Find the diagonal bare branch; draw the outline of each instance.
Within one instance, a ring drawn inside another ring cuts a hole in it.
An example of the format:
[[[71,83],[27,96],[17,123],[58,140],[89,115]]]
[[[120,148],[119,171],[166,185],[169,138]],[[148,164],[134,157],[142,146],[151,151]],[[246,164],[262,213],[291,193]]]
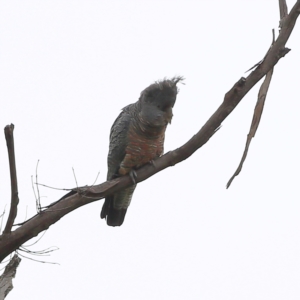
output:
[[[17,179],[16,166],[15,158],[14,143],[13,133],[14,129],[14,125],[12,124],[8,125],[4,128],[8,151],[9,161],[10,172],[11,186],[11,203],[10,210],[7,222],[3,233],[6,234],[10,232],[17,214],[17,207],[19,202],[18,191]]]
[[[261,64],[245,78],[238,80],[230,90],[225,95],[223,102],[215,112],[198,132],[187,143],[175,150],[167,153],[155,161],[155,166],[151,164],[146,165],[136,171],[137,176],[136,183],[145,180],[156,173],[168,167],[173,166],[186,159],[207,142],[214,134],[228,115],[232,112],[242,99],[257,82],[267,74],[289,50],[284,47],[294,27],[300,12],[300,0],[298,0],[284,22],[282,29],[277,39]],[[7,256],[27,241],[36,236],[41,232],[47,229],[65,215],[79,207],[98,200],[132,185],[132,181],[129,176],[125,176],[93,186],[75,189],[48,208],[31,218],[14,231],[9,234],[0,237],[0,262]]]

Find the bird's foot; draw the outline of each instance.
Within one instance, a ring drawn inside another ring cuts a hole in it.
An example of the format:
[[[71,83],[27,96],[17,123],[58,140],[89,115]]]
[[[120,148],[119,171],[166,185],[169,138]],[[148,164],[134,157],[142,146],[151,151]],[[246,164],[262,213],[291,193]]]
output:
[[[137,175],[135,171],[136,170],[131,170],[129,173],[129,175],[134,185],[135,184],[136,184]]]
[[[154,168],[156,168],[156,164],[154,160],[152,160],[149,162],[152,166],[153,165]]]

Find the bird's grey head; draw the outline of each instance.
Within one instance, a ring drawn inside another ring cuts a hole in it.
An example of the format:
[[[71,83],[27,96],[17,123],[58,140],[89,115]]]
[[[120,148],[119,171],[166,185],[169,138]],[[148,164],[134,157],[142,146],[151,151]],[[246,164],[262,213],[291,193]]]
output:
[[[182,77],[173,77],[175,78],[161,80],[154,83],[141,92],[141,95],[139,99],[140,105],[140,109],[139,116],[142,122],[152,127],[160,127],[165,126],[171,122],[173,114],[172,109],[175,103],[177,94],[178,94],[179,90],[176,84],[183,81],[185,79]]]

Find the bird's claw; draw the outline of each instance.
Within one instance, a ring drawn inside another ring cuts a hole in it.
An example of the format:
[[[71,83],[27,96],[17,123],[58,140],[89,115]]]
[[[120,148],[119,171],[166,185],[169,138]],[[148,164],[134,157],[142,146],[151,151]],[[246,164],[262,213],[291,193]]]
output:
[[[135,184],[136,184],[137,175],[135,171],[133,170],[132,169],[129,173],[129,175],[134,185]]]
[[[149,162],[152,166],[153,165],[154,168],[156,168],[156,164],[154,160],[152,160]]]

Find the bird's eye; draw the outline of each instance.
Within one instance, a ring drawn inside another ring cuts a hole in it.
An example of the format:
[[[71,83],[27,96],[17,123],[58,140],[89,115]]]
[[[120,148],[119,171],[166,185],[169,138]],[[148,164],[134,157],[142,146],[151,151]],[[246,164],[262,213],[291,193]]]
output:
[[[160,109],[160,105],[159,105],[156,107]]]

